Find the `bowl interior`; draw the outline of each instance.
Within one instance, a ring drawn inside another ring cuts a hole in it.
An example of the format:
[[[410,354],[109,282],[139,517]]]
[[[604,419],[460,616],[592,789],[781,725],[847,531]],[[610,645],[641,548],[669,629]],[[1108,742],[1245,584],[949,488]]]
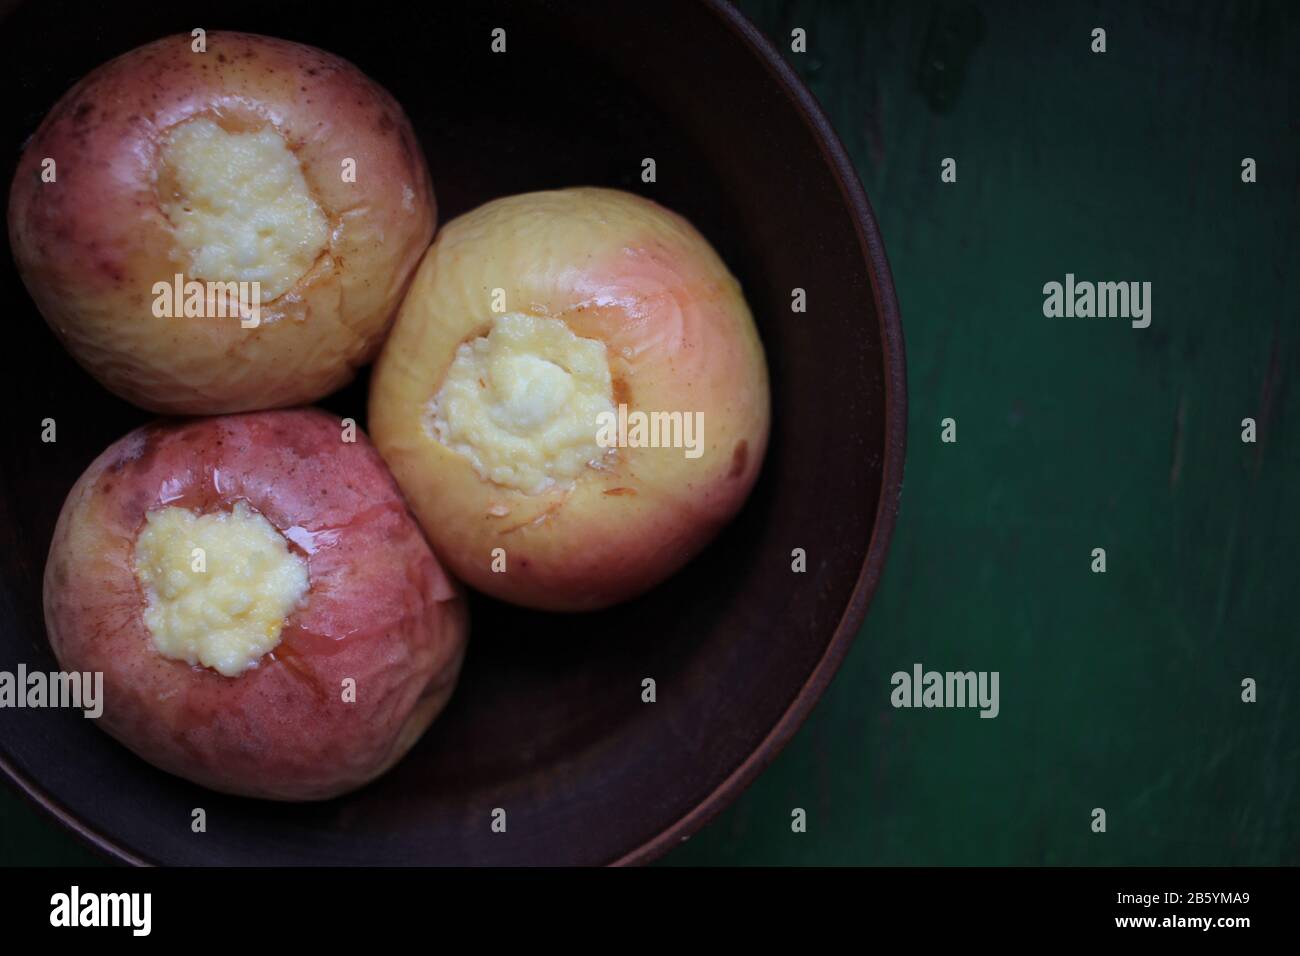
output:
[[[643,193],[686,215],[712,241],[743,285],[764,339],[773,387],[774,433],[759,484],[739,519],[687,570],[640,600],[602,613],[570,617],[525,611],[474,596],[470,647],[461,684],[447,712],[393,771],[363,791],[319,805],[275,805],[214,794],[152,769],[73,711],[0,709],[0,755],[24,786],[122,858],[171,863],[600,863],[645,857],[687,831],[763,764],[826,679],[851,636],[880,567],[867,559],[875,529],[893,522],[876,519],[887,449],[901,442],[901,394],[887,420],[887,381],[900,381],[901,352],[884,346],[872,276],[852,210],[826,151],[778,74],[748,45],[726,13],[694,0],[611,7],[554,3],[358,4],[322,18],[311,3],[117,4],[100,12],[47,0],[13,9],[0,33],[0,132],[9,183],[20,146],[55,100],[92,66],[147,40],[199,26],[266,33],[319,46],[347,57],[388,88],[407,110],[428,155],[443,222],[497,195],[572,185],[605,185]],[[150,417],[104,391],[63,352],[27,297],[7,248],[0,257],[0,290],[9,313],[2,384],[10,425],[0,438],[0,670],[53,670],[41,610],[41,574],[57,514],[71,483],[106,445]],[[321,405],[364,422],[366,376]],[[194,807],[207,810],[207,834],[190,832]],[[490,830],[493,808],[507,810],[507,834]],[[506,29],[507,53],[490,51],[494,27]],[[806,290],[807,313],[790,310],[794,288]],[[642,680],[657,682],[657,703],[642,703]],[[57,443],[40,441],[45,418],[57,422]],[[791,571],[795,548],[806,551],[807,572]],[[646,157],[655,159],[657,182],[640,179]],[[885,302],[893,301],[887,271],[876,276]]]

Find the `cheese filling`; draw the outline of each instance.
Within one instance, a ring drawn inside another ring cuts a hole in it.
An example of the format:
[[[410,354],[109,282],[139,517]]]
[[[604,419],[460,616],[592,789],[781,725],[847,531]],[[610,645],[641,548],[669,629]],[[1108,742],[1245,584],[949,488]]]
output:
[[[605,343],[576,336],[562,320],[514,313],[497,316],[487,334],[460,345],[440,390],[429,403],[427,421],[432,437],[469,460],[480,478],[528,494],[539,494],[558,487],[569,488],[581,473],[608,453],[597,441],[599,414],[614,412],[611,376]]]
[[[134,571],[148,602],[143,616],[157,650],[165,657],[211,668],[232,678],[257,665],[262,656],[277,646],[287,617],[299,606],[310,588],[306,561],[291,551],[284,537],[268,520],[239,501],[230,512],[197,515],[187,509],[169,506],[151,511],[135,543]]]
[[[291,290],[325,249],[330,238],[327,217],[314,200],[297,159],[281,135],[270,126],[247,132],[229,132],[208,118],[196,118],[173,127],[162,144],[163,171],[159,179],[160,202],[188,264],[189,278],[217,282],[259,282],[261,302],[268,302]]]

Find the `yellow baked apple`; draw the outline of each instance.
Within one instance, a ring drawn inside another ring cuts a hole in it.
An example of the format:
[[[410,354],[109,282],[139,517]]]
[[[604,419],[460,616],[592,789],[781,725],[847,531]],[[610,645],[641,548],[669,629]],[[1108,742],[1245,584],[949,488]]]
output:
[[[22,278],[43,316],[75,358],[108,388],[141,407],[164,413],[210,414],[307,403],[346,384],[379,348],[415,266],[433,235],[436,209],[426,164],[407,118],[391,96],[351,64],[326,52],[291,42],[248,34],[212,32],[200,39],[186,35],[164,38],[119,57],[91,72],[55,105],[23,150],[11,190],[8,221],[11,244]]]
[[[738,511],[756,480],[767,442],[770,410],[767,372],[759,336],[739,285],[709,243],[683,218],[646,199],[608,189],[578,188],[513,196],[493,201],[447,224],[421,263],[373,374],[369,410],[370,432],[439,556],[462,581],[504,600],[542,609],[577,610],[605,607],[648,589],[681,567]]]

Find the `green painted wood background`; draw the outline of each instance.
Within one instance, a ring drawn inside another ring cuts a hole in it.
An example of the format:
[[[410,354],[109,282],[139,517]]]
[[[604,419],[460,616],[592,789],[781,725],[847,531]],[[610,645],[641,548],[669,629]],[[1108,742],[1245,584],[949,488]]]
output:
[[[833,118],[875,207],[892,261],[908,343],[911,424],[903,506],[887,571],[865,626],[834,684],[790,747],[736,804],[664,862],[671,864],[1268,864],[1300,862],[1300,628],[1296,621],[1300,459],[1300,268],[1300,16],[1294,3],[937,3],[741,0],[741,7],[784,49],[795,26],[807,30],[808,53],[788,55]],[[1000,671],[1001,716],[983,721],[972,711],[892,709],[889,676],[918,662],[931,669]],[[1134,330],[1123,320],[1043,318],[1041,286],[1070,272],[1082,279],[1152,281],[1152,327]],[[0,864],[79,863],[90,857],[6,791],[0,794]],[[1108,573],[1090,573],[1092,548],[1106,548]],[[940,419],[957,420],[957,443],[940,443]],[[1242,444],[1241,419],[1257,419],[1259,442]],[[1242,157],[1258,161],[1258,183],[1241,183]],[[940,183],[942,158],[957,159],[958,182]],[[1090,53],[1092,28],[1107,29],[1107,53]],[[1258,681],[1258,703],[1240,701],[1242,678]],[[1107,809],[1107,833],[1090,832],[1092,808]],[[808,832],[791,833],[793,807],[808,811]]]

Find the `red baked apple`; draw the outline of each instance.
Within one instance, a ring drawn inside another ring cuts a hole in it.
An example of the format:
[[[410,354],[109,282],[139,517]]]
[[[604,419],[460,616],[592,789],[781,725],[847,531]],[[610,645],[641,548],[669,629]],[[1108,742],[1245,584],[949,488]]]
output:
[[[609,189],[581,188],[521,195],[493,201],[445,226],[421,264],[371,379],[370,432],[442,560],[464,582],[508,601],[545,609],[578,610],[602,607],[642,592],[680,568],[738,511],[756,480],[767,442],[770,415],[767,373],[761,343],[741,289],[713,248],[685,219],[648,200]]]
[[[287,410],[155,424],[134,431],[102,453],[73,487],[59,517],[45,572],[44,603],[49,642],[64,670],[104,672],[103,728],[148,762],[214,790],[277,800],[321,800],[358,787],[386,771],[408,750],[451,697],[465,647],[467,615],[463,596],[435,559],[382,460],[365,436],[319,410]]]
[[[142,407],[170,414],[213,414],[307,403],[345,384],[377,351],[435,226],[434,198],[423,154],[402,110],[389,94],[348,62],[321,50],[265,36],[208,32],[202,50],[189,34],[164,38],[116,58],[91,72],[55,105],[21,153],[10,196],[9,235],[19,270],[40,311],[74,357],[109,389]]]

